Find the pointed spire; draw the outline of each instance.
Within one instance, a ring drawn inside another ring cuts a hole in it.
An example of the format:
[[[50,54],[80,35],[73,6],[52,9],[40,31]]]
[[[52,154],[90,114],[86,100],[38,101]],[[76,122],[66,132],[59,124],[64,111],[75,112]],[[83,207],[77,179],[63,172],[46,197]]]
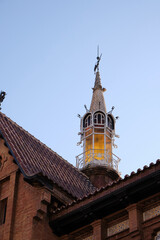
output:
[[[102,90],[101,80],[99,71],[97,71],[96,74],[95,82],[93,90],[95,91],[97,89],[101,89]]]
[[[100,111],[98,110],[105,112],[107,111],[106,108],[105,102],[103,94],[103,92],[107,89],[103,88],[102,87],[101,83],[100,74],[98,70],[96,73],[96,75],[95,82],[93,90],[93,94],[90,108],[90,112]]]

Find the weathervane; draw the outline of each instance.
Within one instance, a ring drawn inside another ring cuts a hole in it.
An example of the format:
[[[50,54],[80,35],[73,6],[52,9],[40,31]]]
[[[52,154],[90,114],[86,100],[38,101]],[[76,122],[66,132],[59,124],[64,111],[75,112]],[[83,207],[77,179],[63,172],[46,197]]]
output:
[[[5,97],[6,93],[7,92],[1,91],[0,96],[0,111],[1,109],[1,104],[3,101]]]
[[[99,63],[101,59],[102,53],[99,57],[99,45],[97,48],[97,64],[96,62],[94,69],[94,73],[97,71],[95,70],[99,71]]]

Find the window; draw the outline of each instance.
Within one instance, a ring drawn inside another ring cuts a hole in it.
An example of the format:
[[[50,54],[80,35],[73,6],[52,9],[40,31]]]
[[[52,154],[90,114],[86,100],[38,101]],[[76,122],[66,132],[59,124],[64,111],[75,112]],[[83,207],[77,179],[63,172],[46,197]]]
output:
[[[105,122],[105,117],[103,113],[97,112],[99,113],[95,113],[94,118],[94,124],[101,125],[103,125]]]
[[[112,130],[114,130],[114,122],[113,118],[109,115],[108,116],[108,127]]]
[[[0,201],[0,225],[4,224],[5,222],[6,217],[7,203],[7,198]]]
[[[92,120],[91,115],[87,115],[84,119],[84,125],[83,123],[84,127],[85,128],[91,125],[92,124]]]

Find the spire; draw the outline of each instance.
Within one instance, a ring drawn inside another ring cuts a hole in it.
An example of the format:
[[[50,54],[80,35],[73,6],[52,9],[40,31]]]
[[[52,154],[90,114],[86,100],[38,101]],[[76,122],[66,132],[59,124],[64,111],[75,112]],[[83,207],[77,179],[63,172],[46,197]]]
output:
[[[97,48],[97,63],[95,64],[94,71],[96,75],[95,80],[95,82],[93,90],[93,94],[90,108],[90,112],[101,111],[105,112],[106,114],[106,107],[104,98],[103,93],[103,92],[107,90],[104,88],[102,88],[100,75],[99,70],[99,64],[101,59],[102,53],[99,57],[99,45]]]
[[[98,110],[105,112],[105,113],[107,112],[106,107],[106,106],[103,93],[106,89],[104,87],[103,89],[101,83],[100,74],[98,70],[96,73],[95,82],[93,90],[93,94],[90,108],[90,112],[100,111]]]
[[[101,89],[102,91],[101,79],[100,78],[100,74],[98,70],[96,73],[96,75],[95,82],[93,90],[95,91],[97,89]]]

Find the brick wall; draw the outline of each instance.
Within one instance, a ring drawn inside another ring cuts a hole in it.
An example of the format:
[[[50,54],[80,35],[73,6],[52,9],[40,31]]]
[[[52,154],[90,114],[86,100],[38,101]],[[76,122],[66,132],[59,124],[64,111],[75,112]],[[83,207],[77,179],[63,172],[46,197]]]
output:
[[[3,139],[0,139],[0,201],[7,198],[7,208],[5,222],[4,224],[0,225],[0,240],[57,240],[58,238],[53,234],[51,229],[48,223],[49,222],[47,214],[47,206],[49,203],[51,198],[51,194],[48,190],[43,187],[37,186],[33,186],[25,181],[23,176],[18,167],[13,161],[13,157],[9,154],[9,150],[5,145]]]

